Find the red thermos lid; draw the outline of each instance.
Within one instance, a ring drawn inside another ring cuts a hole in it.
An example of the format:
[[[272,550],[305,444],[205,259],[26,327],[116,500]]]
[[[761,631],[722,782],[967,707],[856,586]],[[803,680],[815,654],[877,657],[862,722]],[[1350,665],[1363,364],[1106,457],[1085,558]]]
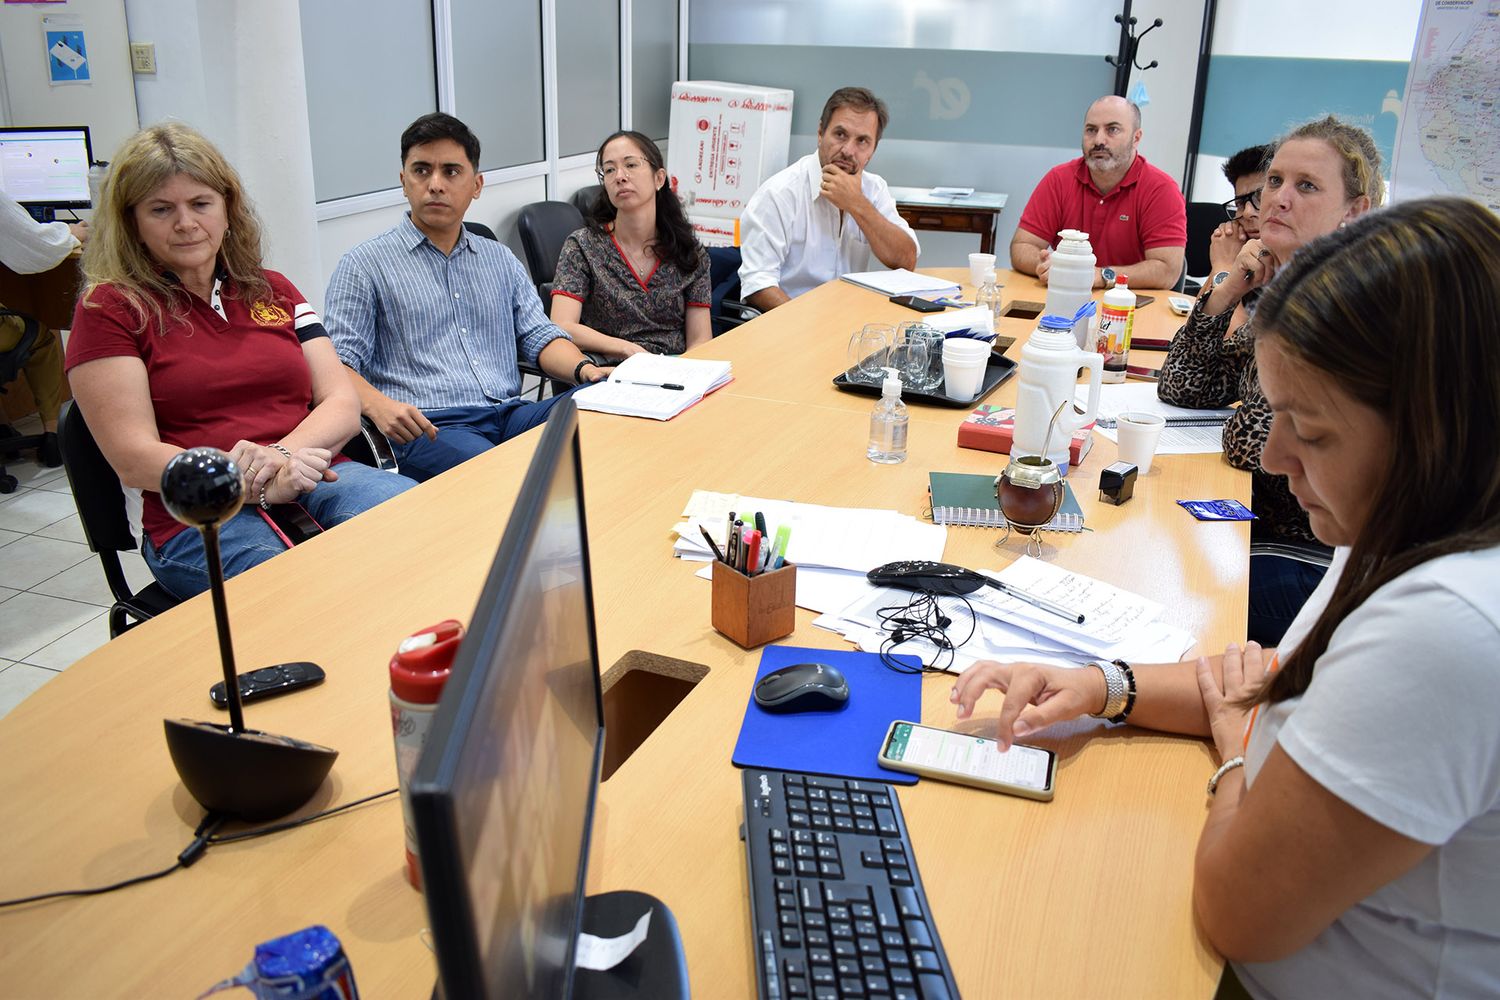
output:
[[[403,641],[389,663],[392,691],[399,699],[416,704],[434,704],[439,700],[444,685],[450,675],[453,660],[464,633],[463,627],[457,620],[449,619],[419,631]]]

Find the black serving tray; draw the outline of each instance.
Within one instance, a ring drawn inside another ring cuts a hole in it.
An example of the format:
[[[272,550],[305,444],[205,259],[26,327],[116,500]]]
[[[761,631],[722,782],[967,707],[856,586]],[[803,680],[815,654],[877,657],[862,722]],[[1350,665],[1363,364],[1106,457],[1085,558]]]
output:
[[[930,392],[921,392],[903,386],[902,397],[904,402],[955,408],[970,408],[978,404],[1015,373],[1018,364],[1000,353],[991,352],[979,393],[971,399],[957,399],[945,394],[942,384]],[[870,384],[850,381],[847,369],[832,380],[835,387],[842,391],[874,397],[880,396],[882,389],[880,383]]]

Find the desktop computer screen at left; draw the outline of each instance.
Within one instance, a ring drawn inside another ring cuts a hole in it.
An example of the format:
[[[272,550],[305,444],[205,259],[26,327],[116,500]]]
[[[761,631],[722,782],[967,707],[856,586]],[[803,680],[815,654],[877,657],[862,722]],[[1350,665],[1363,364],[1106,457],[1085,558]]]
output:
[[[86,126],[50,126],[46,127],[0,127],[0,190],[35,214],[60,209],[90,208],[89,172],[91,151],[89,130]]]
[[[573,986],[574,947],[581,921],[585,867],[602,751],[603,717],[586,541],[576,411],[570,400],[561,400],[550,415],[443,694],[411,784],[412,810],[439,974],[439,993],[449,1000],[567,998]]]

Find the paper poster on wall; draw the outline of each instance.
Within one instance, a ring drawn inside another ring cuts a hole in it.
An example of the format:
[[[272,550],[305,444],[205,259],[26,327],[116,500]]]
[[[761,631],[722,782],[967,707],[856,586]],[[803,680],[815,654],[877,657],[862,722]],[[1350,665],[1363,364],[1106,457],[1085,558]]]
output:
[[[53,86],[77,84],[91,84],[90,64],[87,55],[82,19],[75,15],[54,15],[41,18],[47,54],[47,66],[49,82]]]

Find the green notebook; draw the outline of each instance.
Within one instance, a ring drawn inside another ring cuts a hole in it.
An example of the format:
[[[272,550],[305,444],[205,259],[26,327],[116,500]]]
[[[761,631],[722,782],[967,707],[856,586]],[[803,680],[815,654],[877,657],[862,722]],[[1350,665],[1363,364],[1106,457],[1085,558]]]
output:
[[[929,490],[933,523],[942,525],[1004,527],[1005,521],[995,495],[995,477],[986,475],[931,472],[929,476]],[[1084,515],[1068,481],[1063,480],[1064,496],[1059,512],[1042,530],[1081,532],[1084,526]]]

